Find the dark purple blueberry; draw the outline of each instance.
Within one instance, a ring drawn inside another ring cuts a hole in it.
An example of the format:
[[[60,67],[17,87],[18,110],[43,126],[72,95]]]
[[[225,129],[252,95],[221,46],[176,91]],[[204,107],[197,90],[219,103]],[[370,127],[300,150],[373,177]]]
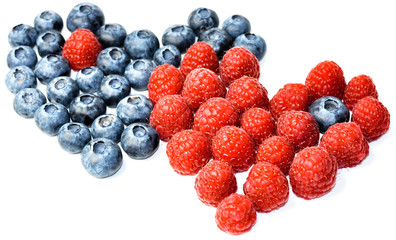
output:
[[[121,145],[123,149],[131,158],[141,160],[146,159],[154,154],[158,150],[160,140],[158,132],[152,127],[147,123],[133,123],[126,128],[122,134],[121,139]]]
[[[215,27],[217,28],[212,28],[202,33],[199,38],[198,41],[202,41],[208,43],[213,49],[216,53],[219,59],[223,59],[222,58],[226,51],[230,49],[232,46],[233,40],[231,36],[225,31],[222,29]]]
[[[124,47],[132,59],[152,59],[155,52],[159,47],[159,41],[155,34],[152,31],[144,29],[142,30],[138,30],[131,32],[133,33],[128,34],[124,42]]]
[[[67,16],[66,25],[70,32],[74,32],[77,28],[83,28],[88,29],[94,33],[104,24],[105,20],[104,14],[100,8],[94,4],[86,2],[79,4],[75,6]]]
[[[189,27],[185,25],[177,24],[178,25],[173,25],[165,30],[162,37],[162,43],[164,46],[167,45],[173,45],[177,47],[181,53],[185,53],[189,47],[193,44],[194,44],[196,36],[195,35],[194,31]]]
[[[54,11],[46,10],[41,13],[35,17],[34,22],[34,26],[38,32],[42,32],[48,30],[55,30],[61,32],[63,28],[63,21],[60,15]]]
[[[21,46],[25,46],[34,47],[36,43],[36,41],[38,34],[37,30],[33,27],[29,25],[25,24],[18,24],[12,28],[8,35],[8,40],[10,44],[12,47]]]
[[[195,35],[199,37],[201,33],[212,28],[220,26],[219,25],[219,20],[218,16],[216,12],[210,9],[206,8],[197,8],[191,12],[188,18],[188,24],[190,28],[194,31]]]
[[[264,57],[267,48],[266,43],[262,37],[258,35],[251,33],[246,33],[237,37],[234,41],[233,46],[236,47],[243,47],[247,49],[253,53],[259,61],[260,60]]]
[[[111,23],[113,24],[106,24],[102,26],[97,30],[96,35],[97,36],[99,41],[102,45],[102,49],[107,48],[112,46],[119,47],[123,47],[124,41],[126,37],[127,33],[125,29],[122,25],[115,23]]]
[[[251,26],[249,21],[246,17],[239,15],[235,14],[237,15],[233,15],[225,20],[223,23],[222,28],[224,30],[234,39],[240,35],[245,33],[249,33],[251,29]]]
[[[154,54],[153,60],[157,66],[165,64],[174,65],[177,69],[180,65],[181,61],[181,54],[177,47],[173,45],[167,45],[157,49],[157,50]]]
[[[58,32],[53,30],[48,30],[41,32],[38,37],[36,43],[39,55],[42,57],[49,54],[54,54],[61,55],[65,41],[65,40],[62,35]]]

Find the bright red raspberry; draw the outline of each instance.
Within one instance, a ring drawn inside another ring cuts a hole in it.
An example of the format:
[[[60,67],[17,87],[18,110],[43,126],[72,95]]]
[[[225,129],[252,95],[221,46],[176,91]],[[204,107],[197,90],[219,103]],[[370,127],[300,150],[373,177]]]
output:
[[[358,124],[362,132],[366,139],[370,142],[376,140],[386,133],[389,129],[390,123],[390,116],[389,112],[385,106],[377,99],[370,96],[367,96],[356,103],[352,111],[352,121]]]
[[[241,114],[250,108],[257,107],[267,109],[269,109],[269,99],[267,95],[268,93],[266,89],[257,79],[247,76],[243,76],[230,84],[229,89],[226,96],[226,99],[229,100],[236,110],[237,112]]]
[[[279,118],[277,124],[277,130],[276,128],[277,135],[285,137],[293,146],[294,150],[296,153],[305,148],[311,146],[317,146],[320,136],[318,124],[310,113],[303,111],[289,111],[282,114]]]
[[[288,83],[282,88],[274,95],[270,101],[270,112],[276,121],[282,113],[293,110],[300,111],[308,111],[309,106],[312,102],[312,98],[307,87],[303,84],[297,83]]]
[[[333,96],[338,98],[342,100],[344,95],[344,91],[346,86],[346,82],[341,67],[332,61],[322,61],[310,71],[305,81],[305,84],[309,90],[314,100],[324,96]]]
[[[181,62],[180,71],[186,76],[193,70],[197,68],[205,68],[209,69],[217,74],[219,71],[219,60],[216,53],[208,43],[204,42],[196,42],[188,49]]]
[[[339,123],[332,126],[325,132],[321,139],[320,146],[324,148],[330,154],[335,156],[338,164],[338,168],[354,167],[359,164],[368,156],[369,152],[369,145],[367,141],[364,137],[359,127],[356,123],[352,122],[345,123]]]
[[[201,105],[195,114],[194,118],[194,122],[193,129],[205,133],[211,139],[221,127],[229,125],[236,125],[239,119],[239,116],[229,101],[223,98],[215,97],[208,100]]]
[[[64,45],[62,53],[63,57],[69,61],[70,66],[73,70],[78,71],[85,67],[92,66],[96,66],[97,56],[101,52],[102,48],[101,44],[96,37],[90,30],[86,29],[76,29],[70,36],[66,41]]]
[[[280,169],[285,175],[289,174],[290,167],[295,155],[294,149],[292,145],[286,138],[279,136],[273,136],[264,140],[260,145],[257,151],[256,162],[269,162],[279,167]]]
[[[352,110],[355,104],[361,99],[367,96],[371,96],[377,99],[378,98],[378,94],[376,88],[376,87],[371,77],[370,77],[366,75],[359,75],[357,76],[352,78],[348,83],[345,89],[344,98],[344,102],[347,107],[351,110]]]
[[[200,170],[196,178],[194,187],[200,201],[207,205],[216,207],[222,200],[231,194],[237,192],[237,181],[234,173],[231,167],[226,163],[216,160],[211,160]]]
[[[239,235],[249,231],[256,223],[257,215],[252,202],[247,196],[238,193],[234,193],[229,196],[222,201],[217,208],[215,218],[218,228],[227,233],[234,235]]]
[[[191,127],[193,116],[192,112],[186,103],[180,95],[168,95],[161,98],[154,107],[151,114],[149,121],[150,125],[157,130],[161,140],[165,141],[169,141],[174,134],[183,130],[188,129]]]
[[[242,47],[233,47],[225,53],[220,63],[220,77],[225,84],[229,85],[236,80],[244,76],[252,77],[258,79],[260,75],[260,67],[259,62],[255,56],[248,50]]]
[[[289,192],[289,184],[287,179],[284,173],[275,165],[271,163],[267,162],[259,162],[253,165],[243,186],[243,190],[245,194],[253,203],[254,207],[257,212],[265,212],[267,213],[277,209],[285,205],[288,200]]]
[[[262,141],[270,136],[275,134],[275,122],[271,115],[268,111],[261,108],[251,108],[243,113],[241,117],[240,123],[241,127],[247,132],[254,142],[257,148],[262,142]]]
[[[235,126],[225,126],[220,129],[213,138],[212,145],[212,152],[215,159],[228,163],[232,168],[235,173],[246,171],[251,167],[255,160],[255,150],[254,143],[250,137],[247,132],[242,129]]]
[[[149,98],[152,102],[155,105],[160,98],[167,95],[180,94],[182,90],[184,79],[183,75],[181,73],[177,68],[172,65],[166,64],[162,64],[164,65],[157,66],[153,71],[150,77],[148,85],[148,94]]]
[[[331,191],[335,185],[337,170],[337,162],[335,157],[331,155],[322,147],[308,147],[297,153],[293,161],[289,174],[292,190],[297,196],[308,200],[320,197]]]
[[[185,99],[187,103],[193,111],[196,111],[202,103],[213,97],[225,97],[227,90],[224,84],[219,78],[217,74],[210,70],[205,68],[198,68],[191,71],[187,76],[184,82],[182,93],[183,98]]]

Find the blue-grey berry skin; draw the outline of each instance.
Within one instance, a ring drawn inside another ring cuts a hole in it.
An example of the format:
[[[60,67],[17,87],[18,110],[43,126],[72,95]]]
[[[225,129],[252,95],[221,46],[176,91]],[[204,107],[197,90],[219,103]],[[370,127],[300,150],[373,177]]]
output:
[[[71,77],[65,76],[61,76],[55,78],[48,83],[46,91],[47,95],[48,101],[52,102],[56,102],[68,107],[71,102],[79,95],[79,89],[77,83]]]
[[[124,125],[120,118],[119,119],[116,115],[110,114],[105,114],[100,116],[95,119],[91,126],[91,130],[93,138],[106,138],[111,140],[116,143],[120,142],[122,132],[124,131]]]
[[[21,90],[25,88],[36,88],[37,84],[37,81],[34,72],[29,68],[25,66],[18,66],[11,69],[10,70],[7,74],[5,79],[6,85],[8,89],[10,92],[15,94]]]
[[[66,25],[70,32],[74,32],[77,28],[83,28],[88,29],[94,33],[104,24],[105,20],[104,14],[100,8],[94,4],[86,2],[79,4],[72,8],[72,9],[68,15],[66,21]]]
[[[84,124],[90,127],[91,124],[97,117],[106,113],[106,106],[104,100],[98,96],[91,94],[86,93],[78,96],[71,102],[69,106],[69,110],[71,118],[74,122],[79,122]]]
[[[155,68],[156,66],[154,62],[150,60],[144,59],[137,59],[135,60],[134,60],[127,66],[125,70],[124,75],[128,80],[130,84],[131,87],[135,90],[139,91],[143,91],[148,90],[148,85],[151,74]]]
[[[222,29],[216,27],[208,30],[202,33],[199,38],[199,41],[202,41],[208,43],[216,53],[219,59],[223,59],[222,58],[226,51],[230,49],[232,47],[233,41],[232,37],[225,31]]]
[[[13,103],[13,107],[16,113],[21,116],[25,118],[33,118],[35,113],[38,108],[47,102],[47,100],[44,94],[39,90],[35,88],[25,88],[21,90],[15,95]]]
[[[63,21],[60,15],[57,13],[53,11],[49,10],[45,10],[36,16],[34,20],[34,25],[35,29],[39,32],[42,32],[48,30],[55,30],[61,32],[63,28]]]
[[[260,36],[256,34],[250,33],[246,33],[239,36],[234,40],[233,45],[235,47],[243,47],[247,49],[253,53],[259,61],[263,58],[266,52],[267,48],[267,46],[265,40]]]
[[[251,29],[251,25],[249,20],[245,17],[241,15],[236,14],[231,16],[224,21],[222,25],[222,29],[224,30],[234,39],[240,35],[242,34],[249,33]]]
[[[210,9],[206,8],[197,8],[191,12],[188,18],[188,23],[189,27],[193,30],[196,36],[199,37],[201,33],[214,27],[218,27],[219,25],[219,20],[218,16],[216,12]]]
[[[36,76],[40,81],[42,84],[46,85],[54,78],[60,76],[69,76],[71,69],[69,63],[65,58],[60,55],[49,54],[40,59],[40,60],[36,65],[34,69],[35,74]]]
[[[140,94],[134,94],[124,98],[118,103],[116,111],[118,117],[122,120],[125,125],[129,125],[136,122],[149,123],[150,116],[153,109],[153,105],[151,101],[144,95]]]
[[[131,88],[129,82],[125,77],[118,75],[109,75],[104,77],[99,88],[98,92],[98,96],[99,96],[103,99],[107,106],[111,108],[115,108],[120,100],[129,95]]]
[[[84,68],[77,72],[75,79],[81,91],[85,93],[92,93],[97,92],[99,88],[102,81],[104,77],[104,73],[97,67],[93,66],[89,66]]]
[[[57,31],[51,30],[46,30],[42,32],[41,32],[37,38],[36,44],[39,55],[42,57],[49,54],[54,54],[61,55],[65,41],[64,37]]]
[[[26,66],[32,69],[34,68],[38,60],[37,57],[36,52],[31,47],[27,46],[16,46],[8,53],[7,58],[7,64],[9,68],[17,67],[18,66]]]
[[[157,66],[165,64],[174,65],[177,69],[180,65],[181,61],[181,54],[177,47],[173,45],[167,45],[157,49],[157,50],[154,54],[153,60]]]
[[[104,49],[98,54],[97,59],[97,65],[102,72],[106,75],[114,74],[123,75],[126,67],[130,62],[130,58],[127,52],[121,48],[117,47],[109,47]]]
[[[324,133],[331,126],[337,123],[348,122],[350,117],[350,113],[348,109],[344,103],[339,99],[335,97],[331,96],[326,96],[320,98],[316,100],[311,104],[309,108],[309,112],[314,118],[317,122],[319,126],[320,133]]]
[[[162,36],[162,43],[164,46],[167,45],[173,45],[177,47],[181,53],[185,53],[190,46],[195,43],[195,39],[196,37],[194,31],[188,26],[180,24],[176,24],[171,26],[165,30]]]
[[[25,46],[34,47],[36,43],[36,41],[38,34],[37,30],[33,27],[29,25],[25,24],[18,24],[11,29],[8,35],[8,40],[9,42],[12,47],[21,46]]]
[[[157,150],[159,146],[159,141],[160,141],[158,133],[153,127],[146,123],[133,123],[126,128],[122,134],[121,139],[121,145],[123,149],[131,158],[140,160],[142,159],[146,159],[154,154]]]
[[[85,125],[81,123],[74,122],[70,122],[65,124],[59,129],[57,138],[60,145],[64,150],[70,153],[80,153],[85,145],[90,141],[92,137],[89,128]]]
[[[121,168],[123,161],[122,151],[118,145],[112,141],[108,139],[104,138],[97,138],[91,140],[83,149],[81,153],[81,158],[82,164],[88,173],[95,177],[100,178],[105,178],[113,175]]]
[[[54,102],[48,102],[38,108],[34,115],[34,117],[36,124],[39,128],[41,130],[45,133],[51,136],[57,136],[60,128],[66,123],[70,122],[70,116],[68,111],[66,107],[61,104]]]
[[[151,60],[155,52],[159,47],[159,41],[156,35],[152,31],[145,29],[139,30],[134,31],[127,35],[124,42],[124,47],[132,59],[147,59]]]
[[[96,31],[96,35],[99,41],[102,45],[103,50],[104,49],[112,46],[119,47],[123,47],[124,41],[126,37],[127,33],[125,29],[122,25],[115,23],[110,23],[102,26]]]

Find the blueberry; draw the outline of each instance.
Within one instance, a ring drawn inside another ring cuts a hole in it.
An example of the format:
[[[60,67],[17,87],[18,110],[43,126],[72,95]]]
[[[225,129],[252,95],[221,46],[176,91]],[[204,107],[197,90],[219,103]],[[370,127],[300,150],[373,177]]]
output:
[[[105,77],[104,77],[99,88],[98,95],[103,99],[107,106],[112,107],[110,108],[115,108],[120,100],[125,97],[129,95],[131,88],[129,82],[125,77],[118,75],[109,75]]]
[[[210,9],[206,8],[198,8],[193,11],[190,14],[188,18],[188,24],[190,28],[194,31],[195,35],[199,37],[201,33],[214,27],[218,27],[219,25],[219,20],[218,16],[216,12]]]
[[[44,94],[39,90],[35,88],[25,88],[21,90],[15,95],[13,103],[13,107],[16,113],[21,116],[25,118],[33,118],[36,111],[39,107],[47,102],[47,100]]]
[[[36,43],[36,41],[38,34],[37,30],[33,27],[29,25],[25,24],[20,24],[15,26],[11,29],[11,30],[8,35],[8,40],[10,44],[12,47],[21,46],[25,46],[34,47]]]
[[[131,32],[133,33],[128,34],[124,42],[124,47],[132,59],[152,59],[155,51],[159,48],[159,41],[155,34],[152,31],[143,29],[145,30],[138,30]]]
[[[154,54],[154,55],[153,59],[157,66],[165,64],[174,65],[177,69],[180,65],[181,59],[181,54],[177,47],[173,45],[167,45],[157,49],[157,50]]]
[[[72,78],[65,76],[61,76],[55,78],[49,82],[46,89],[47,97],[50,102],[56,102],[68,107],[72,100],[73,101],[79,94],[79,89],[77,84]]]
[[[151,101],[145,96],[141,94],[133,94],[122,99],[117,106],[116,112],[118,117],[123,121],[125,125],[129,125],[133,123],[138,122],[148,123],[151,113],[153,109],[153,105]]]
[[[204,32],[200,35],[199,40],[207,43],[211,46],[216,53],[219,59],[221,59],[227,50],[231,48],[233,41],[232,37],[225,31],[222,29],[216,27],[208,30]]]
[[[34,114],[34,118],[37,126],[45,133],[49,135],[54,136],[58,135],[58,132],[62,125],[70,121],[70,116],[68,111],[66,107],[61,104],[54,102],[49,102],[40,106]]]
[[[145,159],[151,156],[155,153],[159,146],[159,141],[160,141],[158,132],[152,127],[146,123],[133,123],[126,128],[122,134],[121,139],[121,145],[123,149],[128,155],[130,157],[134,159]]]
[[[237,47],[243,47],[247,49],[253,53],[259,61],[260,60],[265,56],[266,50],[267,49],[265,40],[260,36],[252,33],[246,33],[237,37],[234,41],[233,46]]]
[[[54,78],[60,76],[67,76],[70,74],[71,70],[69,63],[65,58],[59,55],[49,54],[40,59],[40,60],[36,65],[34,71],[36,76],[40,81],[42,83],[46,85]]]
[[[105,114],[96,118],[93,122],[91,126],[91,130],[93,138],[106,138],[111,140],[116,143],[120,142],[122,132],[124,131],[124,125],[122,121],[116,116],[112,114]]]
[[[95,95],[86,93],[87,94],[82,94],[77,97],[70,103],[69,108],[70,113],[72,121],[83,123],[88,126],[94,121],[94,119],[101,115],[106,113],[106,107],[105,103],[103,99]]]
[[[88,127],[85,125],[81,123],[74,122],[70,122],[65,124],[59,129],[58,134],[58,141],[61,147],[68,152],[73,153],[80,153],[85,145],[91,140],[91,133]]]
[[[88,29],[94,33],[104,24],[105,20],[104,14],[100,8],[92,3],[85,2],[77,5],[71,10],[67,17],[66,24],[69,31],[73,32],[79,28],[83,28]]]
[[[130,85],[134,90],[141,91],[148,90],[148,85],[150,77],[152,72],[155,68],[156,66],[154,62],[150,60],[144,59],[136,59],[138,60],[133,60],[126,68],[124,74],[124,75],[128,80],[130,84]]]
[[[81,153],[81,158],[82,164],[88,173],[95,177],[100,178],[105,178],[111,176],[117,172],[121,167],[123,162],[123,158],[122,153],[120,148],[117,144],[110,140],[105,138],[97,138],[90,141],[83,149]]]
[[[37,84],[37,81],[34,72],[29,68],[25,66],[18,66],[13,68],[7,73],[5,80],[6,84],[6,85],[10,92],[14,93],[15,94],[21,90],[21,89],[28,88],[36,88]]]
[[[102,45],[102,48],[105,48],[113,46],[118,47],[123,47],[124,41],[126,37],[127,33],[125,29],[122,25],[115,23],[111,23],[113,24],[106,24],[102,26],[97,30],[96,35],[97,36],[99,41]]]
[[[345,122],[349,121],[350,113],[348,109],[344,103],[339,99],[335,97],[331,96],[325,96],[314,101],[309,108],[309,113],[314,117],[317,122],[319,126],[320,133],[324,133],[329,127],[337,123]]]
[[[7,64],[9,68],[12,68],[18,66],[26,66],[33,69],[35,66],[37,62],[37,56],[35,51],[31,47],[27,46],[16,46],[8,53],[7,60]]]
[[[97,65],[102,72],[106,75],[113,74],[118,74],[120,75],[124,73],[126,67],[130,62],[130,58],[126,51],[121,48],[117,47],[109,47],[102,50],[97,57]]]
[[[188,26],[179,24],[175,25],[173,25],[165,30],[165,31],[162,36],[162,43],[164,46],[167,45],[173,45],[177,47],[181,53],[185,53],[190,46],[195,43],[195,34],[193,30]]]
[[[58,32],[53,30],[46,30],[42,32],[41,32],[38,37],[36,43],[39,55],[42,57],[49,54],[56,54],[61,55],[65,41],[64,37]]]
[[[85,93],[92,93],[96,92],[99,88],[102,81],[104,77],[104,73],[97,67],[93,66],[89,66],[84,68],[77,72],[75,79],[81,91]]]
[[[251,29],[251,26],[249,21],[246,17],[239,15],[232,15],[224,21],[222,25],[222,29],[224,30],[234,39],[240,35],[245,33],[249,33]]]
[[[55,30],[60,32],[63,28],[63,21],[60,15],[54,11],[46,10],[41,13],[35,17],[34,22],[34,26],[38,32],[42,32],[48,30]]]

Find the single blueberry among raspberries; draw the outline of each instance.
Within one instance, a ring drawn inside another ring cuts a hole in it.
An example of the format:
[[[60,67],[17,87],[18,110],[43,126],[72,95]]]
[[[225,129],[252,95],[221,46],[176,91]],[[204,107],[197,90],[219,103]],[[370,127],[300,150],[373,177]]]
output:
[[[16,46],[8,53],[7,58],[7,64],[9,68],[12,68],[18,66],[26,66],[33,69],[34,68],[36,64],[38,59],[37,58],[36,52],[31,47],[27,46]]]
[[[20,24],[15,26],[11,29],[11,30],[8,35],[8,40],[10,44],[12,47],[19,46],[27,46],[34,47],[36,43],[36,41],[38,34],[37,30],[33,27],[29,25],[25,24]]]
[[[91,130],[93,138],[106,138],[111,140],[116,143],[120,142],[122,132],[124,131],[124,125],[122,121],[116,115],[110,114],[105,114],[100,116],[95,119],[91,126]]]
[[[123,158],[122,153],[120,148],[117,144],[110,140],[105,138],[97,138],[90,141],[83,149],[81,153],[81,158],[82,164],[88,173],[95,177],[100,178],[105,178],[110,176],[116,173],[121,167],[123,162]]]
[[[124,47],[132,59],[152,59],[155,51],[159,48],[159,41],[155,34],[152,31],[143,29],[145,30],[136,30],[126,36],[124,43]]]
[[[320,133],[324,133],[331,126],[337,123],[345,122],[349,121],[350,113],[348,109],[344,103],[339,99],[335,97],[331,96],[326,96],[316,100],[310,105],[309,109],[309,113],[314,117],[317,122],[319,126]]]
[[[25,88],[21,90],[15,95],[13,103],[13,107],[16,113],[21,116],[25,118],[33,118],[36,111],[39,107],[47,102],[47,100],[44,94],[39,90],[35,88]]]
[[[67,17],[66,24],[68,29],[72,32],[79,28],[83,28],[88,29],[94,33],[104,24],[105,20],[104,14],[100,8],[92,3],[85,2],[77,5],[71,10]]]
[[[79,94],[79,89],[77,84],[71,77],[65,76],[59,76],[61,77],[57,77],[50,81],[48,85],[46,90],[48,101],[52,102],[56,102],[68,107],[72,100],[73,101]]]
[[[219,25],[219,20],[218,16],[216,12],[210,9],[206,8],[198,8],[193,11],[190,14],[188,18],[188,24],[195,33],[195,35],[199,37],[201,33],[214,27],[218,27]]]
[[[102,81],[104,77],[104,73],[97,67],[93,66],[89,66],[89,67],[84,68],[77,72],[75,79],[81,91],[85,93],[92,93],[96,92],[99,88]]]
[[[122,25],[115,23],[111,23],[113,24],[106,24],[102,26],[97,30],[96,35],[97,36],[99,41],[102,45],[102,48],[107,48],[112,46],[119,47],[123,47],[124,41],[126,37],[127,33],[125,29]]]
[[[65,41],[64,37],[58,32],[53,30],[48,30],[41,32],[38,37],[36,43],[39,55],[42,57],[49,54],[56,54],[61,55],[62,51]]]
[[[145,159],[151,156],[155,153],[159,146],[159,142],[160,140],[158,132],[152,127],[146,123],[133,123],[126,128],[122,134],[121,139],[121,145],[123,149],[128,155],[130,157],[134,159]]]
[[[106,113],[106,107],[105,103],[103,99],[95,95],[86,93],[87,94],[82,94],[77,97],[70,103],[69,108],[70,113],[72,121],[83,123],[89,127],[95,118]]]
[[[112,107],[110,108],[115,108],[120,100],[129,95],[131,88],[129,82],[125,77],[118,75],[109,75],[105,77],[104,77],[99,88],[98,95],[103,99],[107,106]]]
[[[34,71],[36,76],[40,81],[42,83],[46,85],[54,78],[60,76],[67,76],[70,74],[71,70],[69,63],[65,58],[60,55],[49,54],[40,59],[40,60],[36,65]]]
[[[35,113],[34,118],[37,126],[45,133],[49,135],[54,136],[58,135],[58,132],[62,125],[70,121],[70,117],[67,108],[61,104],[54,102],[49,102],[39,107]]]
[[[81,123],[74,122],[70,122],[65,124],[59,129],[58,134],[58,141],[61,147],[65,150],[70,153],[80,153],[85,145],[91,140],[91,133],[88,127],[85,125]]]
[[[164,46],[167,45],[173,45],[177,47],[181,53],[185,53],[190,46],[195,43],[195,34],[193,30],[188,26],[179,24],[175,25],[173,25],[165,30],[165,31],[162,36],[162,43]]]
[[[151,101],[145,96],[141,94],[134,94],[124,98],[118,103],[116,111],[118,117],[122,120],[125,125],[129,125],[133,123],[138,122],[148,123],[151,113],[153,109],[153,105]]]
[[[235,47],[243,47],[247,49],[253,53],[259,61],[260,60],[265,56],[266,50],[267,49],[265,40],[260,36],[252,33],[246,33],[239,36],[234,40],[233,45]]]
[[[222,29],[216,27],[208,30],[202,33],[199,38],[199,41],[205,42],[209,44],[216,53],[216,54],[220,60],[221,59],[227,50],[231,48],[233,41],[232,37],[225,31]]]
[[[12,68],[7,74],[5,79],[6,85],[9,91],[15,94],[18,92],[22,89],[27,88],[35,88],[37,85],[37,81],[34,72],[29,68],[25,66],[19,66]]]
[[[245,33],[249,33],[251,29],[251,26],[249,21],[246,17],[239,15],[236,14],[231,16],[224,21],[222,25],[222,29],[224,30],[234,39],[240,35]]]
[[[173,45],[167,45],[157,49],[157,50],[154,54],[154,55],[153,59],[157,66],[165,64],[174,65],[177,69],[180,65],[181,59],[181,54],[177,47]]]
[[[106,75],[114,74],[118,74],[120,75],[124,73],[126,67],[130,62],[130,58],[126,51],[121,48],[117,47],[109,47],[102,50],[97,57],[97,65],[102,72]]]
[[[130,84],[131,87],[135,90],[139,91],[143,91],[148,90],[148,85],[151,74],[155,68],[156,66],[154,62],[150,60],[144,59],[136,59],[138,60],[133,60],[126,68],[124,74],[124,75],[128,80]]]
[[[63,28],[63,21],[61,17],[58,13],[55,12],[50,10],[46,10],[41,13],[35,17],[34,22],[34,26],[38,32],[42,32],[48,30],[55,30],[60,32]]]

